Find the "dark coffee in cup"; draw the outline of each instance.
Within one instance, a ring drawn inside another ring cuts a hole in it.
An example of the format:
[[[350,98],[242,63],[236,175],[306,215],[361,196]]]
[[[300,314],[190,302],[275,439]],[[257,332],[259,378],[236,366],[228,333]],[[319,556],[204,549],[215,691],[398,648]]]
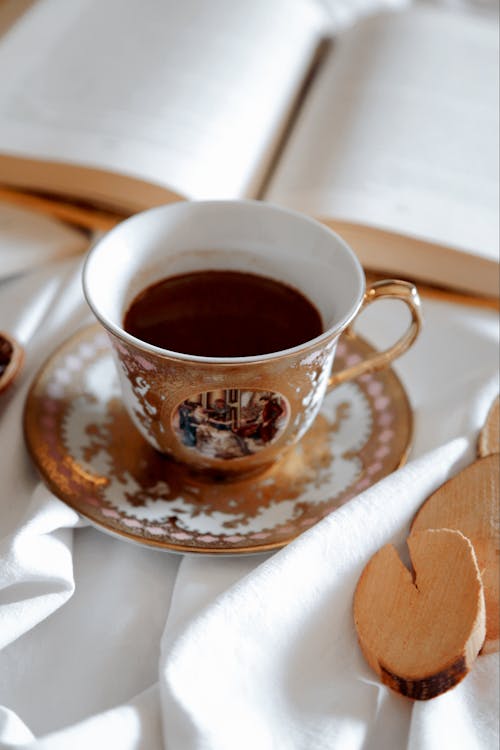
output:
[[[302,294],[290,286],[270,278],[250,273],[222,270],[209,270],[187,273],[166,278],[146,288],[131,303],[124,317],[124,329],[138,339],[161,348],[185,354],[210,357],[239,357],[263,355],[295,347],[319,336],[323,331],[322,320],[315,306]]]

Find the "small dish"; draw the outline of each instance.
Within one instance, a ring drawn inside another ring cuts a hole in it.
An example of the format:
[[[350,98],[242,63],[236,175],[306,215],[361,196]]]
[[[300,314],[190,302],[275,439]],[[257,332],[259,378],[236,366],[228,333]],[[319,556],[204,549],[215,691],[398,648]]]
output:
[[[24,351],[20,344],[11,336],[4,332],[0,332],[0,394],[6,390],[10,386],[20,370],[24,361]]]

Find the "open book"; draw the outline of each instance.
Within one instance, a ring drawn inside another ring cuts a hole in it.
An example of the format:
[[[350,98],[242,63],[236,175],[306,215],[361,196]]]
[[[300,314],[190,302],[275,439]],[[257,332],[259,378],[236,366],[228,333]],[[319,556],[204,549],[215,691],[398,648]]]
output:
[[[324,7],[309,0],[254,0],[250,2],[192,0],[156,2],[149,0],[18,0],[16,8],[27,8],[13,20],[10,13],[0,43],[0,184],[25,190],[44,191],[130,212],[180,198],[260,198],[306,212],[336,228],[349,242],[366,268],[486,295],[498,295],[498,33],[495,19],[431,6],[418,6],[377,14],[334,36]]]

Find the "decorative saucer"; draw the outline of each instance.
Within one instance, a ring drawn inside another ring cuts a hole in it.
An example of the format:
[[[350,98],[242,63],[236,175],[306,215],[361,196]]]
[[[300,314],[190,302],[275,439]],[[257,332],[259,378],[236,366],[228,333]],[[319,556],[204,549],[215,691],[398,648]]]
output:
[[[406,458],[411,440],[412,414],[405,390],[392,369],[365,376],[337,388],[325,397],[320,413],[304,438],[280,461],[260,476],[229,483],[208,482],[192,476],[188,470],[156,452],[136,430],[122,406],[118,381],[108,339],[99,326],[92,325],[74,335],[51,355],[36,377],[26,400],[24,416],[25,435],[29,451],[46,484],[57,496],[100,529],[147,546],[186,553],[235,554],[265,551],[281,547],[319,520],[400,466]],[[335,361],[338,368],[353,364],[374,349],[359,337],[340,340]]]

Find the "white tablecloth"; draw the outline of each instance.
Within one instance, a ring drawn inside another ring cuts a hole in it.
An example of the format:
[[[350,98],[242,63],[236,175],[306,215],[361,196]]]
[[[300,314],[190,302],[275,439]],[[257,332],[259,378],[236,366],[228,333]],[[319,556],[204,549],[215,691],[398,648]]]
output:
[[[461,747],[494,750],[498,745],[498,654],[479,657],[470,675],[456,688],[431,702],[413,703],[383,687],[362,658],[356,640],[351,611],[354,586],[367,559],[388,540],[403,546],[412,516],[431,491],[473,459],[477,435],[498,388],[498,316],[489,310],[425,301],[426,326],[416,346],[396,364],[415,410],[415,441],[408,465],[338,510],[282,550],[272,554],[230,558],[191,557],[157,552],[113,539],[88,526],[41,484],[24,448],[21,419],[25,395],[36,370],[55,346],[91,318],[80,292],[81,261],[66,260],[0,284],[0,327],[15,335],[27,347],[26,367],[16,384],[0,401],[0,747],[173,750],[212,749],[310,750]],[[405,323],[394,314],[396,302],[371,307],[360,322],[360,331],[381,347],[393,339]]]

